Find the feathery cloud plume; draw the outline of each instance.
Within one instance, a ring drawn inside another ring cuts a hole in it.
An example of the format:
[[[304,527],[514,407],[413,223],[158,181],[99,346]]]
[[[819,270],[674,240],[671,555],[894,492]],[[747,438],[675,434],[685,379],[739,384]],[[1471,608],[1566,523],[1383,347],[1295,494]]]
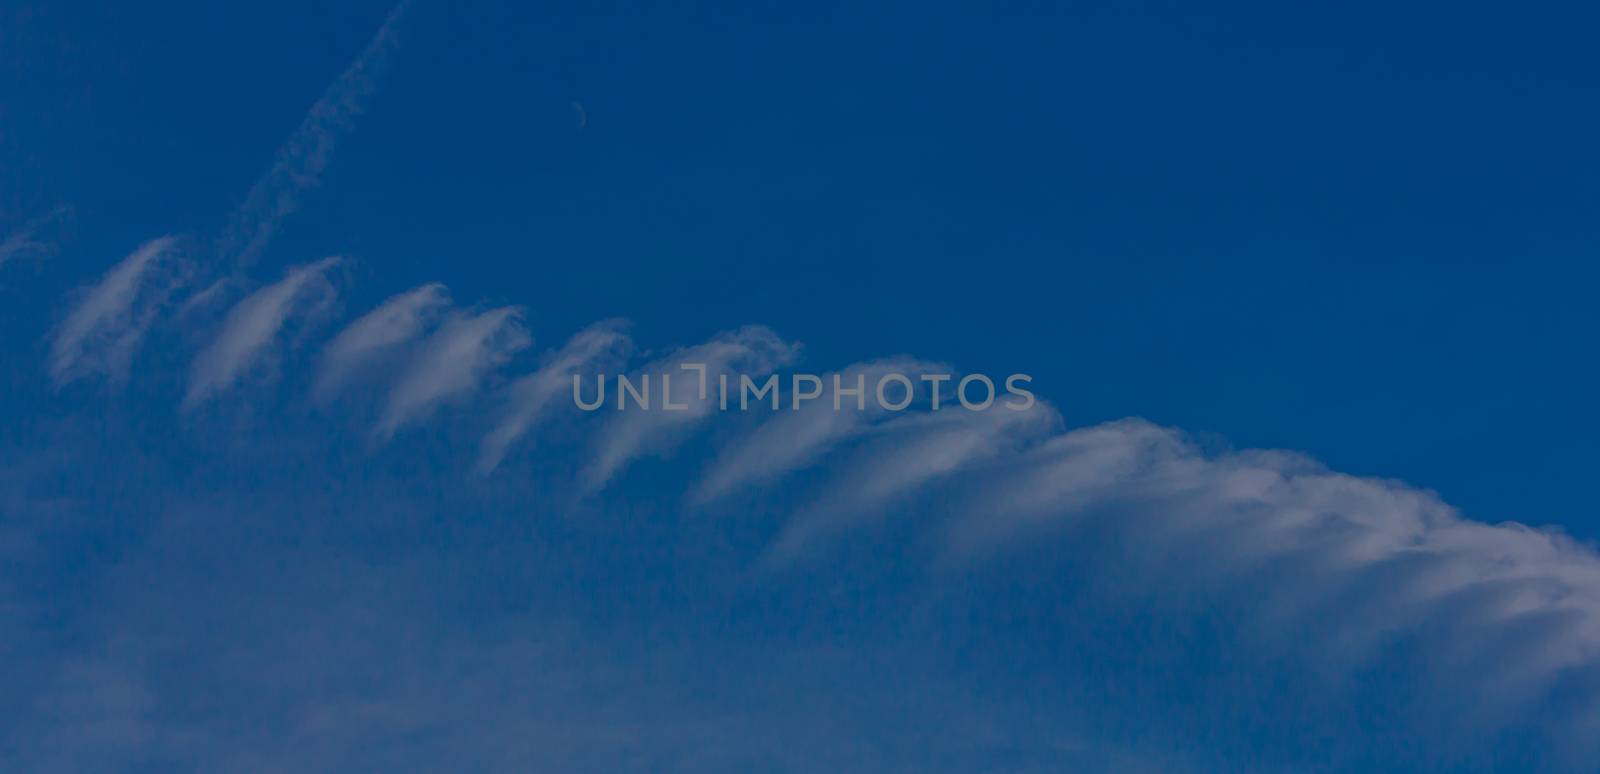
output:
[[[1297,454],[1278,451],[1207,452],[1174,430],[1134,419],[1062,433],[1054,408],[918,411],[842,420],[820,400],[821,410],[782,411],[731,442],[702,478],[728,493],[811,466],[819,468],[819,494],[787,519],[774,542],[760,536],[730,543],[785,560],[853,527],[898,522],[886,539],[923,538],[959,577],[927,572],[930,595],[908,624],[932,623],[936,640],[969,625],[973,643],[997,643],[1005,659],[1034,657],[1014,671],[1073,685],[1078,660],[1112,667],[1119,695],[1102,706],[1108,712],[1189,714],[1149,675],[1210,669],[1231,700],[1212,705],[1202,732],[1245,747],[1263,713],[1294,726],[1296,709],[1307,696],[1326,704],[1310,712],[1343,760],[1327,768],[1362,770],[1361,763],[1423,749],[1395,766],[1449,759],[1456,746],[1510,744],[1482,753],[1490,764],[1528,754],[1560,771],[1563,761],[1592,761],[1600,734],[1600,555],[1555,532],[1466,520],[1431,494],[1400,483],[1341,475]],[[701,400],[681,362],[706,363],[711,383],[722,372],[762,373],[792,360],[796,348],[764,328],[748,328],[663,357],[640,372],[685,374],[673,393],[688,410],[611,412],[601,418],[582,488],[594,491],[636,458],[667,447],[713,415],[713,396]],[[454,316],[416,347],[389,399],[379,432],[387,436],[445,403],[476,391],[488,371],[528,344],[514,309]],[[622,333],[603,325],[580,334],[510,389],[507,413],[480,450],[480,460],[497,460],[570,388],[570,374],[621,357]],[[273,336],[325,266],[300,268],[302,288],[272,286],[238,304],[220,337],[238,340],[247,364]],[[411,342],[408,312],[353,338],[369,342]],[[899,603],[905,590],[863,585],[857,603]],[[915,361],[889,360],[853,365],[840,374],[915,368]],[[1340,725],[1350,709],[1371,713],[1395,742],[1372,739],[1367,718]],[[970,607],[939,608],[987,580],[1008,593],[973,594]],[[1085,609],[1139,618],[1131,628],[1095,617],[1072,618]],[[1333,754],[1309,746],[1283,752],[1292,771],[1307,767],[1295,756]],[[795,591],[794,577],[764,576],[782,596]],[[1021,628],[971,624],[987,610]],[[894,554],[897,572],[918,556],[913,550]],[[1079,595],[1104,599],[1097,607],[1075,607]],[[426,285],[401,297],[430,299]]]
[[[884,438],[884,449],[850,460],[851,474],[817,506],[798,515],[777,545],[780,558],[797,536],[814,537],[818,518],[839,530],[862,519],[840,519],[840,514],[871,512],[894,492],[937,498],[952,515],[942,528],[948,561],[1002,567],[1042,545],[1052,545],[1050,563],[1063,567],[1083,563],[1094,587],[1122,599],[1158,600],[1178,616],[1186,603],[1236,624],[1229,641],[1306,674],[1336,677],[1336,690],[1356,690],[1359,675],[1382,673],[1404,658],[1403,684],[1362,688],[1406,695],[1402,734],[1436,756],[1493,754],[1452,748],[1455,740],[1514,729],[1527,717],[1538,717],[1551,766],[1600,753],[1600,555],[1555,531],[1467,520],[1432,494],[1398,482],[1340,475],[1299,454],[1275,450],[1207,454],[1177,431],[1134,419],[1076,430],[1034,444],[1015,428],[995,426],[980,434],[959,425],[1007,416],[993,413],[908,416],[908,438]]]
[[[533,340],[521,323],[521,311],[514,307],[502,307],[470,316],[456,316],[446,322],[424,342],[391,391],[376,430],[379,440],[389,440],[402,425],[424,418],[442,403],[470,396],[488,373],[509,361],[512,355],[530,345]]]
[[[82,291],[80,298],[54,333],[51,342],[50,373],[57,386],[97,372],[118,380],[125,377],[132,359],[155,315],[183,280],[181,268],[176,265],[176,238],[169,236],[148,241],[110,269],[96,284]]]
[[[438,315],[450,302],[448,291],[441,283],[429,283],[389,298],[372,311],[352,322],[333,338],[324,350],[319,374],[314,389],[314,396],[320,401],[328,400],[359,372],[398,352],[421,336]]]
[[[716,384],[721,375],[763,375],[793,360],[799,351],[797,345],[785,341],[764,326],[747,326],[734,332],[721,334],[702,344],[680,350],[641,369],[639,375],[647,375],[659,384],[652,400],[661,401],[659,382],[662,374],[677,377],[680,387],[673,400],[682,400],[686,409],[665,411],[658,405],[647,411],[620,412],[605,424],[597,441],[597,451],[582,475],[586,487],[592,491],[601,489],[625,465],[640,454],[671,446],[683,432],[707,416],[716,405],[716,389],[710,388],[702,395],[698,390],[698,373],[680,368],[684,364],[704,365],[707,384]],[[693,384],[696,389],[684,389]]]
[[[975,557],[1115,510],[1117,531],[1138,536],[1139,552],[1148,563],[1180,565],[1191,582],[1221,589],[1230,581],[1283,557],[1297,557],[1262,613],[1330,627],[1318,643],[1332,651],[1372,653],[1384,633],[1416,623],[1419,611],[1445,603],[1458,593],[1482,594],[1481,627],[1543,612],[1575,615],[1562,646],[1534,649],[1530,664],[1497,663],[1496,669],[1531,668],[1547,677],[1557,670],[1600,658],[1600,556],[1562,535],[1510,523],[1495,525],[1467,520],[1432,494],[1395,481],[1361,478],[1330,471],[1302,455],[1279,451],[1246,451],[1209,456],[1178,432],[1137,419],[1062,434],[982,474],[963,519],[950,527],[951,550]],[[1387,589],[1329,618],[1330,591],[1358,586]],[[1203,553],[1207,561],[1187,563]]]
[[[559,350],[549,356],[538,370],[517,380],[509,390],[508,408],[500,422],[482,442],[477,467],[479,473],[488,473],[498,466],[509,448],[533,427],[557,400],[569,392],[573,376],[618,369],[632,343],[624,330],[626,323],[617,319],[595,324],[577,334]]]
[[[960,408],[905,414],[883,424],[839,467],[844,471],[825,487],[815,501],[792,518],[774,547],[770,558],[780,561],[793,559],[799,551],[817,537],[865,519],[876,518],[894,500],[941,479],[1020,450],[1058,428],[1061,421],[1057,410],[1042,401],[1020,411],[997,406],[988,411],[970,411]]]
[[[302,194],[318,185],[340,138],[351,130],[354,118],[361,113],[399,40],[397,30],[412,1],[403,0],[395,5],[363,50],[312,106],[302,122],[280,149],[270,169],[253,185],[242,205],[235,211],[217,243],[219,258],[231,261],[237,273],[258,261],[283,219],[299,208]]]
[[[724,446],[690,499],[704,504],[741,487],[771,480],[812,463],[836,444],[859,433],[889,413],[879,402],[869,397],[880,379],[888,374],[897,373],[918,381],[920,374],[949,371],[938,365],[906,358],[895,358],[856,364],[822,377],[832,397],[835,380],[845,389],[863,388],[862,400],[846,399],[837,407],[829,399],[803,403],[798,411],[781,411]]]
[[[191,370],[190,386],[182,404],[184,411],[193,408],[215,393],[231,386],[241,374],[261,357],[292,315],[310,316],[329,307],[337,293],[323,274],[340,260],[336,256],[293,268],[278,282],[261,289],[242,300],[228,313],[221,331],[209,346],[196,357]]]

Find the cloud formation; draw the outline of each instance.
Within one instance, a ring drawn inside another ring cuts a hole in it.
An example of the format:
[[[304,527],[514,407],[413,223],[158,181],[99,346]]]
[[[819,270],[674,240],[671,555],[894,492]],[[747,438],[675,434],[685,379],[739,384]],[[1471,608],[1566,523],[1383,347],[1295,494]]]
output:
[[[49,370],[52,378],[58,386],[93,373],[119,379],[126,375],[132,359],[155,316],[183,281],[183,272],[178,264],[175,237],[167,236],[148,241],[110,269],[96,284],[81,291],[81,296],[51,336]]]
[[[511,356],[530,345],[533,341],[521,321],[522,311],[514,307],[502,307],[473,315],[458,315],[448,320],[424,342],[390,391],[375,433],[380,440],[387,440],[404,425],[426,417],[442,403],[467,397],[476,391],[486,376],[510,360]]]
[[[919,509],[945,502],[927,526],[942,532],[947,562],[1005,571],[1049,545],[1048,573],[1082,565],[1074,583],[1091,585],[1115,607],[1157,605],[1167,616],[1222,616],[1236,627],[1227,640],[1262,662],[1293,665],[1282,679],[1303,681],[1319,693],[1362,692],[1356,703],[1393,713],[1387,719],[1421,759],[1474,769],[1497,759],[1485,742],[1507,733],[1528,733],[1523,718],[1540,717],[1534,743],[1548,749],[1544,764],[1557,771],[1600,752],[1600,554],[1554,531],[1466,520],[1432,494],[1397,482],[1340,475],[1299,454],[1277,451],[1205,452],[1178,431],[1136,419],[1062,433],[1034,445],[1014,436],[1015,448],[933,487],[934,477],[953,470],[951,452],[974,445],[966,432],[940,431],[937,443],[888,443],[896,451],[877,467],[856,470],[835,496],[857,499],[916,484],[922,487]],[[1290,701],[1275,688],[1258,687],[1238,698],[1249,707]],[[1393,684],[1362,686],[1366,675],[1394,673]],[[809,513],[839,514],[835,500]]]
[[[862,388],[864,393],[870,392],[884,375],[897,373],[918,381],[921,374],[948,372],[943,366],[907,358],[894,358],[856,364],[821,377],[832,400],[803,403],[798,410],[778,412],[743,435],[733,439],[721,450],[692,496],[695,501],[704,503],[726,495],[739,488],[773,480],[786,473],[808,466],[838,443],[857,434],[883,418],[888,412],[875,400],[861,396],[865,400],[843,399],[837,409],[832,401],[838,400],[834,382],[846,389]],[[926,388],[926,383],[917,381],[919,386]]]
[[[1060,415],[1047,403],[1039,402],[1024,410],[1000,408],[976,412],[960,409],[902,414],[881,426],[852,451],[814,501],[794,514],[777,541],[769,558],[779,561],[793,560],[813,540],[825,534],[879,518],[900,498],[943,479],[1014,453],[1043,438],[1060,427]]]
[[[1382,639],[1456,603],[1473,602],[1452,625],[1458,638],[1440,648],[1493,648],[1505,642],[1491,630],[1562,623],[1537,635],[1517,660],[1483,653],[1477,680],[1510,670],[1549,689],[1560,672],[1600,660],[1600,555],[1557,532],[1510,523],[1494,525],[1468,520],[1433,495],[1398,482],[1355,477],[1331,471],[1301,455],[1277,451],[1248,451],[1208,455],[1177,431],[1136,419],[1062,434],[984,474],[964,517],[951,528],[952,549],[975,556],[1115,512],[1114,529],[1136,538],[1145,564],[1181,571],[1190,582],[1221,590],[1260,567],[1295,557],[1258,613],[1279,618],[1277,629],[1294,630],[1303,625],[1324,626],[1317,656],[1345,660],[1374,655]],[[1352,606],[1340,604],[1340,591],[1381,589]],[[1600,696],[1594,696],[1589,710],[1600,710]]]
[[[380,361],[393,356],[420,337],[450,303],[448,291],[441,283],[429,283],[389,298],[372,311],[352,322],[333,338],[324,350],[314,391],[318,400],[327,401],[360,372],[374,366]]]
[[[596,440],[596,451],[582,474],[586,487],[592,490],[600,489],[631,460],[642,454],[669,448],[687,431],[710,414],[716,405],[716,388],[699,393],[697,372],[680,368],[684,364],[703,364],[708,385],[714,385],[723,374],[736,379],[738,375],[761,376],[793,360],[798,353],[798,346],[784,340],[765,326],[746,326],[735,331],[721,334],[702,344],[682,349],[646,365],[635,374],[635,382],[641,382],[645,373],[657,382],[656,392],[649,397],[658,410],[664,397],[659,380],[661,374],[671,375],[679,386],[674,392],[673,403],[684,402],[686,409],[620,412],[605,422]],[[608,384],[614,387],[616,378],[613,374]]]
[[[329,308],[337,293],[323,273],[340,261],[336,256],[316,262],[291,268],[280,281],[259,290],[237,303],[229,312],[220,331],[208,347],[196,357],[191,368],[190,385],[182,403],[182,410],[192,409],[216,393],[231,387],[239,377],[269,351],[270,346],[292,316],[313,316]]]
[[[559,350],[548,356],[540,369],[519,379],[511,385],[504,413],[498,424],[483,440],[480,446],[477,468],[480,473],[490,473],[498,466],[509,448],[520,439],[542,418],[548,415],[571,392],[572,376],[617,370],[631,347],[631,340],[624,331],[626,323],[618,319],[595,324],[578,333]]]
[[[1432,494],[1396,482],[1340,475],[1296,454],[1278,451],[1207,451],[1173,429],[1134,419],[1063,432],[1060,414],[1043,400],[1027,410],[929,410],[925,396],[905,412],[834,410],[829,400],[766,414],[716,411],[714,390],[702,399],[686,363],[705,363],[710,384],[721,374],[766,374],[796,359],[798,346],[757,325],[658,358],[631,373],[675,374],[673,395],[684,411],[660,411],[660,381],[650,395],[655,410],[584,414],[566,402],[573,374],[612,373],[626,369],[632,343],[618,320],[582,331],[502,392],[497,417],[476,450],[478,471],[491,472],[536,427],[564,410],[594,431],[582,440],[544,453],[585,456],[573,502],[632,502],[638,491],[607,485],[638,459],[675,448],[699,430],[716,429],[708,458],[685,493],[687,512],[762,512],[775,520],[750,564],[768,569],[758,580],[794,595],[809,571],[860,545],[887,547],[896,567],[872,568],[853,594],[922,555],[932,572],[930,595],[949,595],[940,571],[1010,587],[1025,577],[1028,596],[989,595],[975,611],[925,607],[951,617],[993,615],[1037,626],[1002,644],[1019,666],[1075,685],[1109,663],[1130,697],[1106,699],[1107,709],[1205,739],[1249,740],[1256,712],[1284,723],[1312,722],[1302,696],[1313,695],[1346,755],[1329,768],[1358,769],[1365,756],[1419,766],[1500,769],[1522,749],[1547,750],[1554,770],[1600,752],[1600,555],[1556,532],[1466,520]],[[385,441],[449,403],[465,402],[532,341],[515,307],[448,315],[444,286],[431,283],[395,296],[341,330],[322,352],[316,390],[330,394],[385,359],[400,366],[386,390],[375,434]],[[59,381],[94,364],[127,363],[125,344],[166,298],[155,279],[171,272],[173,241],[168,237],[142,246],[84,294],[52,341],[52,372]],[[235,384],[267,355],[289,321],[329,307],[328,260],[297,268],[238,303],[194,365],[185,409]],[[1162,702],[1145,669],[1190,672],[1225,688],[1237,700],[1214,710],[1206,728],[1185,730],[1182,706]],[[855,364],[837,372],[844,384],[888,373],[945,372],[943,367],[904,357]],[[1359,722],[1338,726],[1341,708],[1372,711],[1408,749],[1367,737]],[[1142,634],[1113,648],[1093,638],[1125,636],[1109,626],[1145,627],[1147,618],[1184,634]],[[936,620],[938,636],[993,636],[981,627]],[[1306,749],[1270,752],[1289,770],[1307,765]],[[1222,628],[1215,641],[1194,639],[1195,621]]]

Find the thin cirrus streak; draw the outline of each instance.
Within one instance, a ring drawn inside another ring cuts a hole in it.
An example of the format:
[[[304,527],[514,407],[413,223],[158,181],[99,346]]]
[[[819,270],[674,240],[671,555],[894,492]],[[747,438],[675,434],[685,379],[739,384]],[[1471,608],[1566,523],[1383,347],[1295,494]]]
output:
[[[80,291],[80,297],[51,336],[49,367],[51,377],[58,386],[82,377],[98,373],[117,380],[125,376],[147,330],[167,300],[183,281],[183,274],[177,258],[177,238],[168,236],[148,241],[115,265],[95,284]]]
[[[340,261],[336,256],[318,262],[291,268],[280,281],[259,290],[237,303],[229,312],[215,338],[194,360],[191,370],[190,385],[182,403],[182,409],[186,411],[194,408],[212,396],[232,386],[243,374],[268,353],[274,340],[292,317],[310,317],[329,308],[337,293],[323,274]]]
[[[236,271],[246,269],[259,259],[284,218],[296,211],[305,192],[318,185],[339,140],[353,128],[353,119],[362,112],[399,41],[398,28],[413,2],[402,0],[394,6],[362,51],[322,94],[278,152],[269,170],[253,184],[245,199],[231,217],[217,243],[218,257],[230,261]]]

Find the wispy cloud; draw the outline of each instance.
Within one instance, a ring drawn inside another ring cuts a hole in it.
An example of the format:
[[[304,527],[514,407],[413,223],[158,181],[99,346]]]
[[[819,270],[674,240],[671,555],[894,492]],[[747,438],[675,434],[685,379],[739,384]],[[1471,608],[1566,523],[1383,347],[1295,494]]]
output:
[[[241,205],[233,212],[213,248],[220,265],[214,271],[231,271],[231,275],[215,279],[183,302],[176,311],[179,318],[229,299],[233,290],[247,285],[241,274],[260,259],[283,219],[298,209],[304,193],[318,185],[339,140],[353,128],[354,118],[361,113],[399,41],[398,30],[413,0],[402,0],[392,7],[381,25],[354,61],[329,85],[285,143],[278,150],[271,166],[252,186]],[[43,247],[31,237],[46,222],[65,216],[71,210],[63,207],[32,221],[0,244],[0,265],[14,257]],[[128,360],[150,318],[141,315],[138,330],[111,350],[111,365],[126,371]],[[183,402],[190,407],[219,385],[199,380]],[[52,364],[58,382],[77,375]],[[67,360],[77,360],[68,352]]]
[[[339,140],[353,128],[353,119],[362,112],[398,42],[398,28],[412,1],[403,0],[394,6],[364,49],[312,106],[296,130],[278,151],[271,168],[253,185],[242,205],[236,210],[218,241],[217,250],[222,261],[230,261],[235,272],[244,270],[257,261],[276,232],[281,221],[299,208],[303,194],[318,185]]]
[[[1018,451],[1043,438],[1061,425],[1058,412],[1047,404],[1039,401],[1024,411],[1000,407],[976,412],[958,408],[901,415],[882,425],[838,467],[840,471],[812,503],[794,515],[774,547],[770,557],[781,562],[791,559],[813,540],[826,533],[880,517],[896,498],[913,493],[933,482]]]
[[[686,409],[619,412],[604,424],[596,443],[597,452],[582,474],[586,486],[593,491],[603,488],[610,479],[632,459],[644,453],[669,447],[688,429],[712,412],[718,399],[715,385],[721,375],[762,375],[793,360],[799,351],[797,346],[780,338],[771,330],[762,326],[748,326],[733,332],[721,334],[702,344],[683,349],[643,367],[637,376],[648,374],[658,387],[651,399],[659,410],[662,397],[659,382],[661,374],[671,375],[679,386],[673,397],[674,403],[682,401]],[[698,390],[698,374],[679,368],[685,364],[703,364],[709,389],[703,396]]]
[[[476,391],[485,377],[495,369],[509,361],[512,355],[530,345],[531,337],[521,323],[521,311],[513,307],[501,307],[470,316],[462,315],[449,319],[423,343],[391,391],[376,430],[379,439],[388,440],[402,426],[427,416],[442,403],[467,397]]]
[[[36,238],[40,230],[51,224],[68,217],[72,211],[70,207],[63,205],[55,208],[24,223],[0,242],[0,267],[12,260],[30,255],[49,255],[53,248],[51,243]]]
[[[1170,604],[1191,600],[1238,618],[1236,639],[1262,653],[1289,653],[1300,669],[1351,678],[1387,663],[1399,642],[1420,655],[1406,670],[1404,690],[1423,706],[1456,708],[1446,726],[1461,734],[1466,729],[1508,729],[1529,713],[1544,712],[1551,738],[1573,749],[1551,750],[1551,762],[1582,747],[1594,755],[1593,733],[1600,728],[1600,555],[1555,531],[1467,520],[1432,494],[1397,482],[1338,474],[1301,455],[1274,450],[1208,454],[1177,431],[1136,419],[1065,433],[971,474],[958,490],[965,502],[945,531],[951,558],[970,563],[1001,560],[1052,540],[1071,556],[1093,556],[1105,588]]]
[[[741,487],[773,480],[784,474],[809,465],[839,442],[858,434],[888,413],[871,393],[884,375],[897,373],[916,381],[921,374],[948,371],[940,366],[907,358],[897,358],[856,364],[822,377],[829,396],[835,396],[835,381],[846,390],[863,388],[862,400],[844,396],[837,407],[827,399],[802,404],[799,410],[779,412],[723,447],[691,497],[702,504],[723,496]]]
[[[94,285],[81,291],[81,297],[55,331],[51,341],[50,374],[58,385],[96,373],[119,379],[126,375],[132,359],[154,317],[182,281],[182,272],[176,261],[176,238],[169,236],[148,241],[114,266]]]
[[[313,314],[330,307],[337,293],[324,275],[325,271],[339,262],[337,257],[330,258],[291,269],[282,280],[259,290],[242,300],[230,310],[220,332],[210,345],[197,356],[191,370],[190,386],[181,406],[187,411],[218,392],[231,387],[239,377],[265,353],[291,316]]]
[[[618,319],[596,324],[578,333],[563,347],[548,357],[538,370],[517,380],[510,388],[505,414],[491,433],[482,441],[477,467],[480,473],[488,473],[498,466],[509,448],[523,436],[558,403],[558,399],[570,393],[572,376],[617,370],[631,347],[631,341],[624,331],[626,324]]]
[[[1258,713],[1292,725],[1306,695],[1326,704],[1309,713],[1346,757],[1329,769],[1355,770],[1394,751],[1359,723],[1338,725],[1350,709],[1373,712],[1420,760],[1435,763],[1476,739],[1515,739],[1510,758],[1530,748],[1553,761],[1592,761],[1600,731],[1600,559],[1593,550],[1551,531],[1466,520],[1432,494],[1401,483],[1341,475],[1297,454],[1275,451],[1207,452],[1178,431],[1135,419],[1063,432],[1058,412],[1041,401],[1028,411],[945,409],[853,416],[819,400],[798,411],[785,409],[712,449],[697,503],[758,511],[777,521],[719,531],[714,519],[682,532],[682,557],[705,557],[708,539],[733,562],[806,558],[854,572],[848,609],[815,597],[804,567],[759,576],[749,594],[773,593],[773,626],[804,627],[807,616],[827,622],[808,632],[825,641],[842,619],[915,603],[884,649],[899,655],[906,641],[927,641],[934,661],[942,638],[965,633],[963,659],[991,644],[1007,659],[1035,657],[1009,673],[1071,686],[1078,678],[1115,680],[1119,695],[1092,706],[1167,730],[1193,712],[1149,675],[1200,672],[1234,698],[1211,706],[1199,747],[1238,745],[1257,731]],[[376,431],[384,438],[473,393],[529,341],[514,307],[450,316],[429,335],[430,316],[446,304],[442,287],[428,285],[398,295],[344,330],[325,356],[364,368],[372,353],[392,346],[403,364]],[[797,346],[753,326],[662,357],[633,373],[684,373],[673,389],[686,411],[608,411],[585,425],[596,432],[568,448],[549,442],[547,454],[592,455],[575,487],[607,505],[638,505],[640,490],[626,485],[595,495],[625,467],[735,413],[716,410],[714,393],[701,400],[681,362],[706,363],[712,385],[719,373],[764,373],[794,360]],[[620,366],[629,340],[615,323],[604,323],[577,335],[508,389],[496,426],[478,450],[480,469],[489,470],[539,423],[564,410],[572,373]],[[326,305],[329,261],[299,269],[241,302],[196,367],[196,401],[234,382],[269,347],[294,312]],[[729,611],[710,595],[677,600],[688,630],[721,644]],[[595,552],[588,573],[615,579],[614,557],[656,549],[642,536],[605,534],[595,528],[583,536],[627,551]],[[936,369],[907,357],[856,364],[838,372],[847,384],[854,376]],[[153,269],[134,262],[101,287],[129,287]],[[142,706],[114,690],[101,703],[139,719]],[[802,470],[815,474],[794,487],[761,485]],[[69,707],[67,723],[95,724],[99,715]],[[850,551],[846,537],[875,549],[829,564]],[[680,570],[724,575],[686,559]],[[650,488],[651,505],[676,502]],[[999,626],[974,624],[991,610]],[[683,518],[668,505],[652,516]],[[102,301],[95,308],[127,308],[130,303]],[[923,559],[933,572],[905,572]],[[892,572],[896,586],[870,585]]]
[[[420,337],[450,303],[449,291],[440,283],[430,283],[389,298],[375,309],[351,323],[332,339],[324,351],[314,393],[318,400],[327,401],[360,371],[372,367],[379,361],[397,354]]]
[[[1178,431],[1139,420],[1128,420],[1061,434],[983,473],[969,492],[971,503],[949,531],[952,551],[976,557],[1116,511],[1118,531],[1138,536],[1137,550],[1148,562],[1180,566],[1193,582],[1222,589],[1229,580],[1283,557],[1298,556],[1289,575],[1305,574],[1330,583],[1305,583],[1299,578],[1277,590],[1290,596],[1263,607],[1291,617],[1329,613],[1318,590],[1344,586],[1410,562],[1413,570],[1372,585],[1388,587],[1342,623],[1352,628],[1319,642],[1331,646],[1374,645],[1382,629],[1413,624],[1418,605],[1439,604],[1461,590],[1489,591],[1503,584],[1508,595],[1484,594],[1493,619],[1511,619],[1542,607],[1582,615],[1570,646],[1545,654],[1556,661],[1600,657],[1600,556],[1559,534],[1510,523],[1492,525],[1465,519],[1431,493],[1394,481],[1356,477],[1332,471],[1299,454],[1279,451],[1247,451],[1208,455]],[[1208,559],[1191,565],[1185,562],[1201,554]]]

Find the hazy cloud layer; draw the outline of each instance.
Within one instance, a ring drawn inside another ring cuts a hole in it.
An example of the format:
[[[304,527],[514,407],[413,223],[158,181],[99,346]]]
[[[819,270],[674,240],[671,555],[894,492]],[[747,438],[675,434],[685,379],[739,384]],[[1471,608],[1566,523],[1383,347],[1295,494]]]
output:
[[[176,239],[168,236],[146,242],[108,271],[96,284],[81,291],[78,299],[50,339],[50,375],[58,385],[92,374],[121,378],[126,375],[132,359],[155,316],[182,281],[182,274],[176,260]]]
[[[882,643],[856,658],[788,643],[747,654],[716,643],[633,641],[636,630],[613,638],[575,618],[545,611],[548,584],[565,571],[593,583],[616,569],[578,555],[556,569],[557,558],[537,545],[521,546],[513,558],[471,549],[444,557],[433,544],[400,544],[401,554],[376,563],[352,558],[348,536],[387,526],[389,537],[415,537],[396,524],[416,506],[380,487],[354,497],[366,506],[348,511],[343,497],[283,492],[245,502],[226,497],[174,498],[149,523],[141,523],[142,543],[90,579],[89,614],[74,642],[54,649],[0,698],[0,739],[11,762],[30,772],[90,772],[179,767],[232,772],[442,771],[968,772],[1000,758],[1016,772],[1061,770],[1186,771],[1180,762],[1086,740],[1071,715],[1044,718],[1017,698],[984,696],[956,678],[926,672]],[[508,613],[461,601],[476,573],[541,608]],[[519,581],[506,575],[505,559],[534,563],[535,576]],[[466,517],[449,529],[472,529]],[[672,617],[694,615],[674,605]],[[471,572],[448,571],[458,561]]]
[[[287,321],[293,316],[310,316],[328,308],[337,294],[323,273],[338,262],[339,258],[328,258],[318,262],[293,268],[278,282],[261,289],[243,299],[230,310],[216,338],[195,358],[191,371],[189,388],[183,400],[183,409],[192,408],[218,392],[230,387],[267,352]]]

